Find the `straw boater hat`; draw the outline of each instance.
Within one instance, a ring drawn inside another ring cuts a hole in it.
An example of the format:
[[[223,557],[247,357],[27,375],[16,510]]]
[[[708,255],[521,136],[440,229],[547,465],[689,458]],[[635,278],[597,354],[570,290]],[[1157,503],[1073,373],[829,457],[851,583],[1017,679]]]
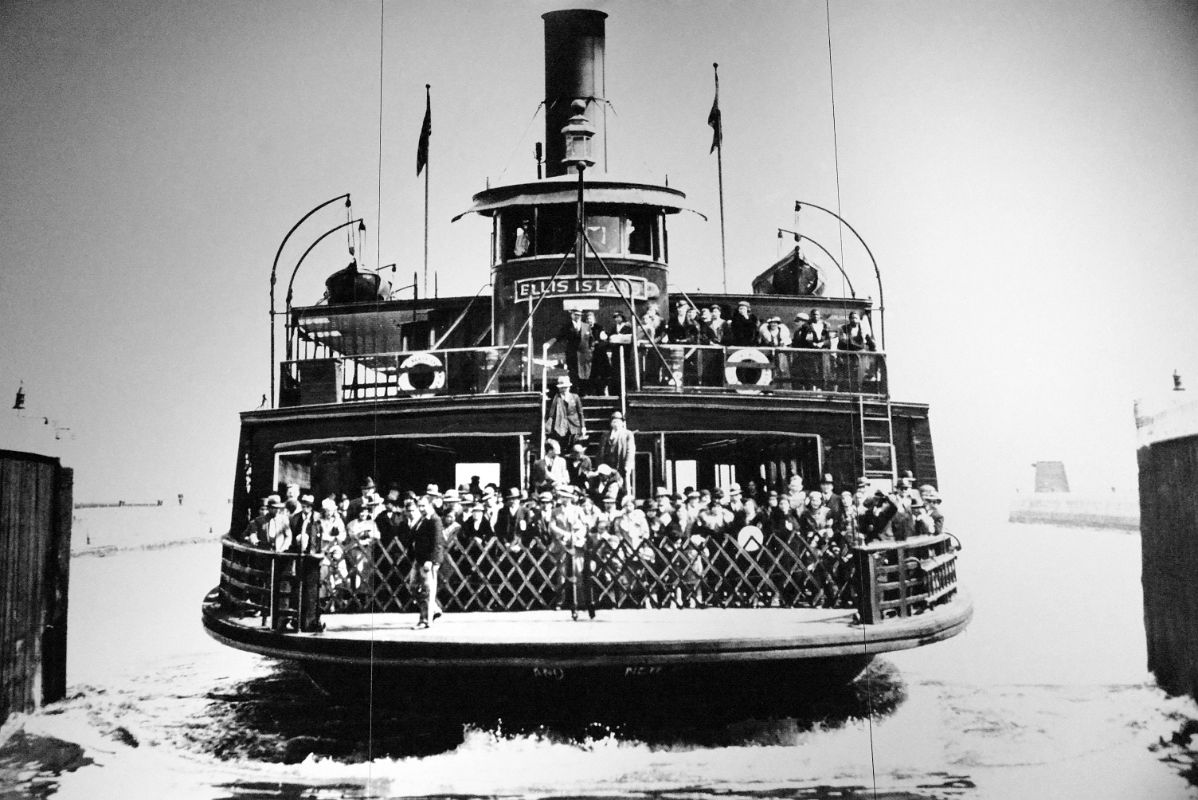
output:
[[[443,500],[447,503],[456,503],[461,502],[461,497],[459,494],[458,490],[450,488],[446,490],[443,496]]]
[[[547,502],[551,502],[554,498],[553,492],[546,490],[540,492],[537,497],[538,501],[543,503]]]
[[[278,494],[270,494],[265,500],[264,505],[266,505],[273,509],[284,508],[285,506]]]
[[[624,416],[622,412],[616,411],[611,414],[610,420],[624,420]]]
[[[321,509],[323,510],[332,512],[337,510],[337,505],[335,501],[331,498],[325,498],[321,503]]]
[[[300,498],[300,502],[302,505],[315,506],[315,499],[313,495],[309,494],[303,494]]]
[[[835,482],[832,473],[825,473],[822,477],[821,484],[834,484]]]
[[[569,388],[572,384],[570,378],[567,376],[560,376],[557,380],[556,384],[558,388]]]
[[[802,322],[807,322],[811,319],[808,314],[803,312],[799,312],[794,317],[795,321]]]
[[[505,496],[506,499],[510,500],[514,499],[517,500],[521,499],[521,490],[516,487],[511,487],[507,492]]]
[[[428,484],[426,490],[425,495],[431,497],[437,498],[441,498],[442,495],[437,484]]]
[[[728,492],[729,496],[734,497],[740,496],[743,493],[739,484],[734,482],[730,486]]]

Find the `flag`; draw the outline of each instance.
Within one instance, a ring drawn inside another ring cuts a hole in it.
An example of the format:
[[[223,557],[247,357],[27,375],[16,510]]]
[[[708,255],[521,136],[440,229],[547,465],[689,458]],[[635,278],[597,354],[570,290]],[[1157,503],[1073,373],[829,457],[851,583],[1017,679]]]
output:
[[[715,93],[712,107],[707,122],[713,129],[713,137],[711,146],[709,153],[714,151],[718,148],[722,148],[722,126],[721,113],[718,104],[718,73],[716,74]]]
[[[430,86],[426,84],[426,110],[423,121],[419,139],[416,160],[417,175],[420,175],[428,163],[429,149],[429,141],[431,134],[431,100],[429,96],[429,92]]]

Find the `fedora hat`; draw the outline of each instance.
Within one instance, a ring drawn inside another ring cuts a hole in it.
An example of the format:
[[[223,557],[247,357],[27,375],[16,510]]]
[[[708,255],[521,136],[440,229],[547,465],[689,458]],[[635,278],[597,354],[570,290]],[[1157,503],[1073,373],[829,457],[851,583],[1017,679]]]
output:
[[[376,488],[376,485],[372,477],[366,477],[360,486],[360,489],[370,489],[372,490]]]
[[[567,376],[560,376],[556,382],[556,386],[560,388],[569,387],[572,385],[571,379]]]
[[[517,500],[521,499],[521,491],[516,487],[512,487],[505,493],[505,498],[509,500],[513,499]]]

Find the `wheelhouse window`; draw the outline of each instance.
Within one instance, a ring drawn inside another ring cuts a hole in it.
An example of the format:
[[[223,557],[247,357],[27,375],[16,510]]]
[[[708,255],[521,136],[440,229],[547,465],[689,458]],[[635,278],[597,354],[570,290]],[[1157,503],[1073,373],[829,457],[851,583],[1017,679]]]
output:
[[[507,209],[499,213],[497,226],[498,262],[535,256],[562,255],[572,250],[575,238],[576,210],[572,204]],[[621,210],[617,207],[605,207],[600,205],[589,209],[586,220],[587,235],[598,253],[605,255],[638,256],[658,260],[662,258],[662,228],[660,212],[650,209],[633,209]]]

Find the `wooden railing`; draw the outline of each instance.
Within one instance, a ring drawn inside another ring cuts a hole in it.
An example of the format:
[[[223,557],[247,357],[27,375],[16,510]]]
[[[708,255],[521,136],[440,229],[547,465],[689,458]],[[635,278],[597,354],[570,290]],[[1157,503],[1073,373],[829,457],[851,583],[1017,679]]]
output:
[[[863,623],[877,623],[889,618],[909,616],[920,613],[950,600],[957,591],[956,566],[956,547],[950,534],[930,537],[919,537],[901,542],[876,543],[855,549],[856,568],[868,590],[862,593],[858,606]]]
[[[222,542],[222,563],[219,590],[220,601],[226,610],[242,616],[261,617],[263,622],[278,630],[292,630],[311,631],[319,628],[319,590],[322,556],[313,554],[278,553],[250,546],[227,537]]]
[[[537,540],[506,545],[495,539],[452,540],[440,569],[438,600],[448,612],[539,610],[580,603],[600,608],[691,608],[714,607],[856,608],[863,624],[917,614],[949,600],[956,591],[955,552],[950,536],[928,537],[849,548],[831,540],[792,536],[743,545],[734,537],[696,537],[634,543],[607,537],[595,538],[586,549],[579,598],[573,595],[570,552]],[[400,541],[353,543],[328,548],[324,555],[299,555],[262,550],[225,537],[219,597],[228,613],[258,618],[280,630],[317,630],[320,614],[417,611],[414,566],[408,550]]]

